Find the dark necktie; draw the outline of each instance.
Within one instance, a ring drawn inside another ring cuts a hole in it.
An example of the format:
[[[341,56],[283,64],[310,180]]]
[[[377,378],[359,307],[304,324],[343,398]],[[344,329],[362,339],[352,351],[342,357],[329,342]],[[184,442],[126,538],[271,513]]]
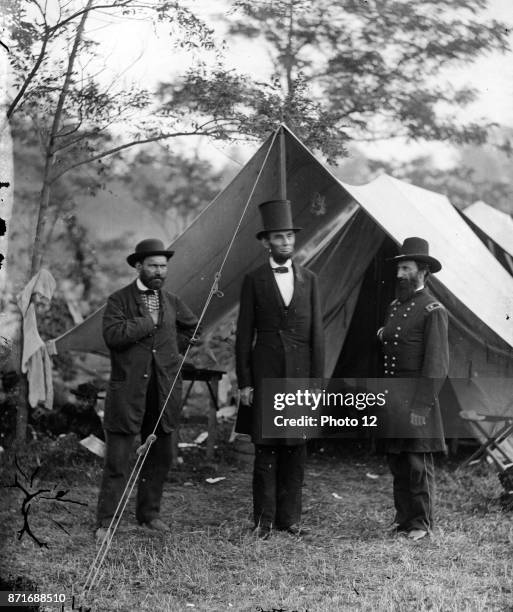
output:
[[[274,273],[287,273],[289,270],[289,268],[285,266],[281,266],[277,267],[273,267],[272,269]]]

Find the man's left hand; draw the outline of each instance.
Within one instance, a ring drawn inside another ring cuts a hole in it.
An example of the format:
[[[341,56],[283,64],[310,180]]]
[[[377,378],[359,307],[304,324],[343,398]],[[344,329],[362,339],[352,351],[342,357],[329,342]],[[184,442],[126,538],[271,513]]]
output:
[[[426,424],[426,417],[421,415],[419,415],[411,411],[410,416],[410,421],[411,425],[416,426],[422,426]]]

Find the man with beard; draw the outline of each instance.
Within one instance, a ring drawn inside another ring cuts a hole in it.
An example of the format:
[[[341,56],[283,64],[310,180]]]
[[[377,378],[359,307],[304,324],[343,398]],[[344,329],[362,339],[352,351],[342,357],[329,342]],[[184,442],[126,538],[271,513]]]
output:
[[[135,252],[127,257],[128,264],[137,270],[138,279],[110,296],[103,317],[103,337],[110,351],[111,363],[111,376],[106,396],[104,426],[106,433],[106,457],[97,510],[97,540],[103,540],[127,482],[135,439],[140,433],[142,443],[151,434],[170,391],[181,361],[180,352],[190,341],[198,319],[177,296],[163,289],[169,259],[174,252],[165,250],[162,241],[148,238],[136,245]],[[165,479],[171,463],[171,433],[177,424],[181,402],[181,383],[177,380],[156,431],[156,439],[151,445],[140,474],[136,506],[136,519],[140,524],[161,532],[169,531],[169,527],[159,518],[160,505]]]
[[[449,361],[447,310],[424,288],[428,276],[441,270],[441,263],[429,254],[429,244],[421,238],[412,237],[405,240],[398,256],[392,258],[397,264],[397,298],[389,305],[385,325],[377,332],[384,349],[384,377],[400,380],[390,381],[390,396],[387,402],[389,424],[385,446],[393,479],[393,489],[396,512],[394,527],[397,532],[406,532],[411,540],[418,540],[426,536],[433,527],[434,481],[433,453],[446,450],[438,394],[448,373]]]
[[[306,454],[305,440],[296,438],[263,438],[262,427],[263,412],[272,410],[272,405],[263,405],[263,387],[265,379],[322,378],[324,361],[322,315],[318,293],[316,276],[308,270],[292,262],[296,233],[301,229],[293,226],[290,203],[286,200],[273,200],[259,205],[264,228],[256,235],[269,254],[269,261],[245,276],[242,286],[237,330],[236,353],[236,368],[241,401],[236,431],[251,435],[255,448],[255,457],[253,477],[253,503],[255,535],[266,540],[274,528],[299,536],[306,531],[300,526],[301,511],[301,492]],[[249,411],[249,418],[244,421],[243,414]]]

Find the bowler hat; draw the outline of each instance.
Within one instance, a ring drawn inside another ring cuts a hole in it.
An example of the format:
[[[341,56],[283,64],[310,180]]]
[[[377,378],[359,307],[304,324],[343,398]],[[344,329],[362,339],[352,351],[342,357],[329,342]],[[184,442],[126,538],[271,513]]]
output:
[[[410,237],[405,239],[400,249],[399,255],[398,255],[388,260],[395,262],[410,260],[428,264],[431,273],[435,273],[441,270],[442,266],[440,262],[435,258],[429,255],[429,245],[427,241],[418,237]]]
[[[290,200],[280,200],[264,201],[259,207],[263,228],[256,235],[257,239],[261,239],[266,233],[270,232],[291,230],[295,232],[300,231],[302,228],[294,226],[292,219],[291,204]]]
[[[172,257],[174,253],[174,251],[165,250],[163,242],[159,239],[149,238],[151,239],[146,239],[138,243],[135,248],[135,252],[131,254],[126,258],[130,266],[135,267],[135,264],[147,257],[156,256],[164,256],[168,259]]]

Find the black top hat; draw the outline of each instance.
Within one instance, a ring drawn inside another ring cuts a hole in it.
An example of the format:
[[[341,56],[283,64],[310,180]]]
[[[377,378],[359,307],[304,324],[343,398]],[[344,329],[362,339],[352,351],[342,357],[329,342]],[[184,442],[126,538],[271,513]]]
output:
[[[97,386],[90,382],[79,384],[77,388],[69,391],[77,397],[88,399],[97,399],[100,397],[98,394],[100,390]]]
[[[442,269],[442,265],[436,258],[429,256],[429,245],[427,241],[418,237],[410,237],[405,239],[400,249],[400,254],[388,260],[391,261],[397,262],[401,261],[410,260],[428,264],[431,273],[436,273]]]
[[[135,264],[147,257],[154,256],[165,256],[168,260],[174,255],[174,251],[165,250],[163,242],[158,239],[151,238],[142,241],[137,244],[135,248],[135,252],[131,254],[126,258],[130,266],[135,267]]]
[[[262,220],[263,229],[256,234],[257,239],[261,239],[263,235],[269,232],[291,230],[295,232],[300,231],[302,228],[294,226],[292,219],[291,204],[290,200],[272,200],[261,203],[259,207]]]

